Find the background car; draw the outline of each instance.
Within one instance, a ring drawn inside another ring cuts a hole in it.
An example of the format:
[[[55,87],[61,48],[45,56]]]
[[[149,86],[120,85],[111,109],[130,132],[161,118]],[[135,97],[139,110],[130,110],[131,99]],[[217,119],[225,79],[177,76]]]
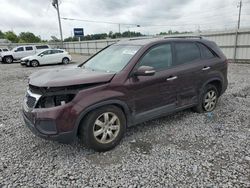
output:
[[[2,52],[6,52],[10,50],[7,48],[0,48],[0,61],[2,61],[2,55],[1,57]]]
[[[7,63],[11,63],[15,60],[19,60],[23,58],[28,56],[33,55],[40,52],[45,49],[50,49],[50,46],[46,45],[29,45],[25,46],[20,46],[16,47],[9,51],[3,52],[2,52],[1,56],[2,62]]]
[[[36,67],[40,65],[54,64],[61,63],[66,64],[70,63],[71,59],[72,59],[70,54],[64,50],[60,49],[48,49],[50,50],[45,50],[32,56],[24,57],[26,58],[21,59],[21,65]]]

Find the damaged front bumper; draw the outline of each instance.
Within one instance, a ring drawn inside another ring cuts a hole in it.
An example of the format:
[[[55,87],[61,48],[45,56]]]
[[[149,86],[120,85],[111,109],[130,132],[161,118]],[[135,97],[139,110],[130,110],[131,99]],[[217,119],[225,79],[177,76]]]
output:
[[[33,93],[28,89],[23,102],[22,113],[24,121],[27,127],[36,135],[44,139],[53,140],[65,143],[69,143],[73,141],[76,137],[77,131],[77,127],[75,126],[75,122],[78,116],[78,110],[77,106],[72,103],[65,104],[63,105],[50,108],[36,108],[37,103],[43,96],[39,94]]]
[[[49,140],[57,141],[63,143],[69,143],[73,141],[74,140],[76,136],[74,132],[74,131],[67,132],[61,133],[56,133],[56,126],[54,121],[52,120],[42,120],[35,124],[31,121],[28,118],[25,114],[24,112],[22,113],[24,121],[26,125],[31,131],[34,134],[39,137],[44,139]]]

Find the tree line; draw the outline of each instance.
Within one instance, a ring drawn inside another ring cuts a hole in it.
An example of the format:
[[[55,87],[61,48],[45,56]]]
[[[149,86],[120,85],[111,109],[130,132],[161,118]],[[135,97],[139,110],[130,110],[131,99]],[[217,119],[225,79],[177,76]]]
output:
[[[16,34],[12,31],[2,32],[0,29],[0,39],[6,39],[14,43],[35,43],[42,42],[41,38],[39,37],[41,36],[37,36],[30,32],[22,32],[18,35]]]
[[[22,32],[18,35],[16,34],[12,31],[2,32],[0,29],[0,39],[6,39],[14,43],[30,43],[49,42],[59,42],[60,40],[55,36],[51,36],[51,39],[49,40],[42,40],[40,36],[36,36],[34,33],[30,32]],[[126,31],[122,33],[117,33],[119,32],[113,33],[111,30],[109,33],[91,34],[80,38],[81,41],[91,40],[95,40],[111,38],[111,39],[120,38],[135,37],[146,36],[139,32],[131,31]],[[186,31],[182,32],[174,31],[170,30],[166,32],[161,32],[158,34],[156,35],[167,35],[176,34],[191,33]],[[80,39],[77,37],[68,37],[64,39],[64,42],[77,41]]]

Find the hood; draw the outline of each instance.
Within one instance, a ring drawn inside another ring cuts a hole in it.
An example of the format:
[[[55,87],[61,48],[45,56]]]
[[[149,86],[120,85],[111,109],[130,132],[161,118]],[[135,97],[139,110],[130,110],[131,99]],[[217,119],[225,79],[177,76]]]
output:
[[[12,55],[12,52],[11,51],[7,51],[5,52],[1,52],[1,56]]]
[[[43,70],[33,73],[29,78],[29,84],[39,87],[57,87],[68,86],[84,84],[101,83],[107,82],[111,80],[115,74],[111,73],[99,72],[81,68],[79,67],[71,67],[73,68],[61,69],[57,69]]]
[[[33,58],[35,56],[28,56],[21,59],[22,60],[28,60]]]

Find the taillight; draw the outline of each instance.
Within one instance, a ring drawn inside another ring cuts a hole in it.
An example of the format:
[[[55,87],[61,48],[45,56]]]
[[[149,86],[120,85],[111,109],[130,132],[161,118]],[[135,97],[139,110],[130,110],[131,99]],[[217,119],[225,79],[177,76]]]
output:
[[[231,61],[227,59],[223,62],[226,64],[232,63],[231,62]]]

